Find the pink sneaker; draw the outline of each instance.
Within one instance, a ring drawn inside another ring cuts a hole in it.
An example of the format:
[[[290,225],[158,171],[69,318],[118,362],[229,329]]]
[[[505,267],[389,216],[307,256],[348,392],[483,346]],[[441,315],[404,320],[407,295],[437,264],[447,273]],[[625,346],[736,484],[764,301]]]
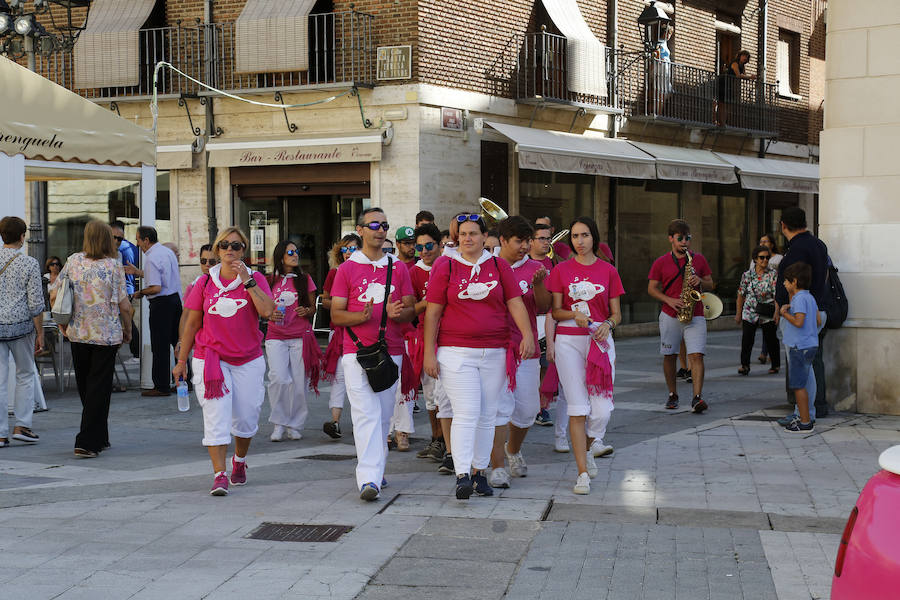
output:
[[[247,467],[246,462],[236,462],[233,456],[232,461],[231,483],[234,485],[243,485],[247,483],[246,471]]]
[[[228,494],[228,478],[224,472],[217,475],[214,480],[214,483],[210,492],[210,495],[217,496],[224,496]]]

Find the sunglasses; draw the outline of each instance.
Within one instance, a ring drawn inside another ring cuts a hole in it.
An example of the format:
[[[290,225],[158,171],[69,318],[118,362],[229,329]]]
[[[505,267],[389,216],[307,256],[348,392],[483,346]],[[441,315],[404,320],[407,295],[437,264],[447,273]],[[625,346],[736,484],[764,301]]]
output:
[[[212,258],[206,259],[208,258],[201,258],[199,261],[201,265],[205,265],[214,266],[218,263],[217,259]]]
[[[386,221],[382,222],[376,221],[371,222],[367,223],[363,226],[368,228],[373,231],[377,231],[380,228],[386,231],[389,229],[389,223]]]
[[[679,242],[686,241],[691,241],[693,236],[689,235],[684,236],[678,235],[676,237],[675,235],[675,240]]]
[[[54,267],[52,266],[61,267],[61,263],[59,262],[55,262],[55,261],[48,264],[48,267]]]
[[[243,242],[235,241],[230,242],[223,240],[218,243],[218,248],[221,250],[226,250],[230,247],[234,251],[239,251],[244,250],[246,246]]]
[[[456,221],[461,224],[467,221],[471,221],[476,222],[481,220],[481,216],[477,214],[471,213],[469,214],[461,214],[456,217]]]
[[[394,248],[382,248],[383,253],[386,254],[393,254],[395,250]]]
[[[760,260],[764,260],[766,261],[770,260],[770,256],[768,255],[758,255],[756,258]]]
[[[436,245],[436,242],[428,242],[424,244],[416,244],[415,247],[416,251],[420,252],[425,251],[432,251]]]
[[[352,253],[356,251],[357,250],[357,246],[348,246],[346,247],[341,247],[340,251],[341,251],[342,254]]]
[[[294,256],[299,254],[299,251],[295,249],[290,249],[292,250],[288,250],[284,253],[288,256]]]
[[[121,243],[124,239],[124,237],[120,236],[113,236],[115,240]]]

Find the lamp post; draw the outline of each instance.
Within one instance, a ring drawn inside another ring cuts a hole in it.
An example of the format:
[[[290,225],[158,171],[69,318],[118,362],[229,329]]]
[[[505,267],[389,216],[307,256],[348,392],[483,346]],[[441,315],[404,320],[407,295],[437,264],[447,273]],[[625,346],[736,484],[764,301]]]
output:
[[[655,0],[651,0],[649,4],[641,13],[637,21],[645,52],[652,53],[659,45],[667,40],[668,31],[674,21],[657,5]]]

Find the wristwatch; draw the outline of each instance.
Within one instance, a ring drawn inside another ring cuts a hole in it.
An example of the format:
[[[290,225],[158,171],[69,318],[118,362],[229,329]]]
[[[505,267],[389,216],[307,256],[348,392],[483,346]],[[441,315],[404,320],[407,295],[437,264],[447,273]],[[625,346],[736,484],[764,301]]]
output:
[[[258,285],[256,281],[253,277],[251,277],[243,284],[245,288],[246,289],[250,289]]]

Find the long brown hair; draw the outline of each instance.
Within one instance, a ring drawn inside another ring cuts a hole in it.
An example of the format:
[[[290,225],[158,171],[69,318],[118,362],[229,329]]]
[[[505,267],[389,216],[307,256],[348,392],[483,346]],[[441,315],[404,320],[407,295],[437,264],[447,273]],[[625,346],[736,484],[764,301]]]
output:
[[[112,231],[109,225],[99,220],[91,220],[85,225],[83,241],[83,252],[86,258],[94,260],[99,260],[105,258],[115,258],[117,255],[117,250],[115,246]]]
[[[295,289],[298,293],[298,305],[309,308],[311,305],[309,297],[309,279],[307,275],[299,264],[296,269],[292,268],[289,272],[284,264],[284,255],[290,245],[293,245],[297,250],[299,259],[299,249],[295,243],[289,240],[281,240],[275,247],[273,254],[273,272],[269,279],[270,288],[274,288],[276,279],[284,276],[290,273],[294,273],[296,277],[291,278]]]

